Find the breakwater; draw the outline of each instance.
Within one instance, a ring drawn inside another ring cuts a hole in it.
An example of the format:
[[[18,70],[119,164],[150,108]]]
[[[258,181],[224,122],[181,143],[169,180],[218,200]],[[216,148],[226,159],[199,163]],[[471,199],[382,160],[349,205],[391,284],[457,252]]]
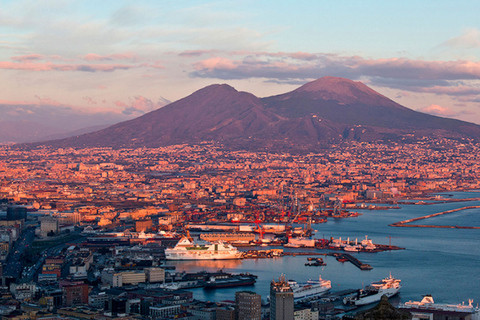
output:
[[[431,225],[427,225],[409,224],[412,222],[423,220],[438,216],[456,212],[464,210],[480,208],[480,206],[465,206],[467,207],[458,208],[441,212],[428,215],[401,221],[390,224],[388,226],[397,227],[406,227],[429,228],[446,228],[469,229],[480,229],[480,227],[466,226],[449,225],[445,226]]]

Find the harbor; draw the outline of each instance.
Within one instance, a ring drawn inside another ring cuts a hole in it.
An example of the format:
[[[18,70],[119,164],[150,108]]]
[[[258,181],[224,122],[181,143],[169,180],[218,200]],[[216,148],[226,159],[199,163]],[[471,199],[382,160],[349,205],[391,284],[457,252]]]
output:
[[[354,220],[345,219],[332,223],[311,225],[320,234],[325,234],[336,239],[361,238],[366,234],[376,242],[386,243],[385,250],[390,245],[406,249],[373,253],[367,252],[345,252],[340,249],[317,249],[283,248],[283,258],[261,259],[245,259],[238,261],[205,261],[199,266],[192,262],[179,262],[175,264],[179,270],[211,270],[225,267],[224,271],[233,272],[238,269],[259,275],[257,281],[251,289],[265,297],[269,294],[268,288],[271,280],[283,273],[290,279],[301,281],[317,278],[319,273],[325,279],[332,280],[332,293],[362,287],[362,283],[367,284],[392,273],[402,279],[403,288],[398,299],[403,301],[416,300],[423,294],[434,292],[438,302],[480,300],[480,296],[476,287],[471,284],[480,282],[480,275],[476,272],[480,251],[478,247],[478,233],[474,230],[460,233],[450,229],[395,228],[387,226],[397,221],[402,221],[445,211],[457,209],[461,202],[450,202],[430,206],[408,205],[401,205],[401,209],[393,211],[365,210],[362,215]],[[200,299],[221,301],[233,297],[235,290],[226,289],[209,292],[192,289],[196,297]],[[367,272],[359,268],[349,261],[338,263],[333,256],[323,255],[329,252],[350,254],[363,263],[374,267]],[[475,226],[479,224],[478,215],[472,211],[465,211],[459,216],[447,215],[432,217],[437,220],[443,217],[455,218],[459,224]],[[322,257],[327,265],[320,267],[305,266],[308,257]],[[453,193],[457,196],[469,195],[468,192]],[[469,206],[480,206],[480,202],[473,201]],[[447,293],[444,289],[446,285],[450,288]],[[301,253],[316,253],[309,256]],[[451,270],[460,270],[452,274]]]

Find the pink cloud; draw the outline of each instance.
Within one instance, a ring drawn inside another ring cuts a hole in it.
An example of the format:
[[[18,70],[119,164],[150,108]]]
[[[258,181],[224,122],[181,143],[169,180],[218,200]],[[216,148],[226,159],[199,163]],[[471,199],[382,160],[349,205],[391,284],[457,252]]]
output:
[[[451,61],[437,61],[415,60],[404,58],[374,59],[368,59],[358,56],[342,56],[334,54],[311,53],[298,52],[294,53],[282,52],[271,53],[265,52],[233,51],[224,54],[229,56],[218,56],[198,61],[192,64],[194,71],[190,73],[190,77],[214,78],[226,80],[236,79],[265,78],[270,82],[297,84],[301,81],[305,82],[328,75],[348,78],[354,80],[361,79],[374,86],[380,86],[403,90],[403,97],[407,91],[449,95],[454,96],[480,94],[480,89],[467,81],[480,80],[480,62],[463,60]]]
[[[122,102],[117,100],[117,101],[114,102],[115,105],[121,107],[126,107],[124,108],[129,107],[124,103]]]
[[[137,66],[118,64],[78,64],[80,65],[72,64],[56,64],[49,62],[42,63],[22,62],[19,63],[15,62],[4,61],[0,61],[0,69],[20,70],[31,71],[77,71],[92,72],[101,71],[105,72],[114,71],[119,69],[124,70],[134,68]]]
[[[57,101],[52,99],[52,98],[45,96],[41,97],[37,95],[35,95],[35,98],[37,98],[38,102],[37,104],[40,105],[47,105],[56,106],[60,106],[65,105]]]
[[[105,55],[100,55],[92,53],[89,53],[81,58],[87,61],[104,61],[109,60],[107,61],[114,60],[136,60],[137,58],[136,54],[128,53],[115,54]]]
[[[108,89],[107,88],[107,86],[101,85],[99,85],[98,88],[102,90]]]
[[[458,112],[456,112],[447,107],[439,106],[441,105],[432,104],[430,105],[425,107],[418,110],[418,111],[434,115],[445,117],[449,117],[456,116],[464,114],[473,114],[473,112],[465,110]]]
[[[11,105],[17,105],[21,106],[26,105],[31,105],[34,103],[26,101],[22,101],[4,100],[0,100],[0,105],[6,104]]]
[[[156,61],[152,64],[146,63],[142,63],[141,66],[145,67],[149,67],[157,69],[165,69],[165,68],[161,63],[160,61]]]
[[[440,86],[436,86],[432,87],[420,88],[419,91],[426,93],[442,94],[456,96],[472,95],[476,95],[480,94],[480,88],[465,86],[454,86],[450,87]]]
[[[456,114],[450,109],[446,107],[443,107],[439,105],[432,104],[430,105],[420,109],[419,111],[435,115],[444,116],[452,116]]]
[[[130,100],[128,104],[118,100],[113,103],[117,106],[123,108],[122,113],[126,115],[141,115],[167,105],[167,104],[171,102],[161,97],[157,102],[153,102],[153,101],[145,97],[139,95]]]
[[[237,51],[230,54],[247,55],[240,59],[234,60],[219,56],[200,61],[193,64],[195,70],[211,70],[218,69],[233,70],[237,77],[268,77],[268,72],[263,75],[259,75],[264,71],[274,71],[279,77],[288,78],[311,78],[312,73],[320,74],[326,71],[345,74],[354,77],[365,76],[386,77],[394,79],[413,79],[424,80],[441,79],[446,80],[469,79],[480,79],[480,62],[462,60],[454,61],[436,61],[414,60],[403,58],[375,59],[365,59],[359,56],[341,56],[330,54],[313,54],[301,52],[293,53],[278,52],[276,53]],[[294,70],[299,72],[292,74],[273,69],[287,67],[285,71]]]
[[[178,54],[179,56],[190,57],[197,57],[206,54],[210,54],[218,52],[218,50],[187,50]]]
[[[72,61],[72,59],[68,59],[60,56],[58,55],[52,55],[32,54],[27,54],[29,55],[15,56],[11,57],[11,60],[15,61],[28,62],[40,60],[53,60],[68,61]]]
[[[221,69],[232,70],[238,67],[238,62],[225,58],[221,57],[215,57],[209,59],[198,62],[194,64],[194,68],[197,70],[208,70]]]
[[[28,54],[30,55],[17,56],[11,57],[11,60],[18,61],[24,61],[39,60],[44,59],[45,56],[44,55],[36,54]]]

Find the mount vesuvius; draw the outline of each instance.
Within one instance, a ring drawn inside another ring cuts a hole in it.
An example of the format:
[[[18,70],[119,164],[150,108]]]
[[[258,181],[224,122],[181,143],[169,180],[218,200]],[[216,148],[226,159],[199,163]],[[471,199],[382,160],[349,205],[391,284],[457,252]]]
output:
[[[308,83],[288,93],[265,98],[259,98],[247,92],[240,92],[225,84],[207,86],[178,101],[129,121],[122,122],[99,131],[69,138],[32,144],[31,146],[46,145],[57,147],[105,147],[122,148],[155,147],[176,144],[194,144],[204,141],[216,141],[233,148],[271,149],[276,148],[291,147],[308,149],[314,146],[345,140],[368,141],[405,141],[423,137],[466,138],[480,140],[480,126],[472,123],[430,115],[406,108],[371,89],[362,83],[335,77],[324,77]]]

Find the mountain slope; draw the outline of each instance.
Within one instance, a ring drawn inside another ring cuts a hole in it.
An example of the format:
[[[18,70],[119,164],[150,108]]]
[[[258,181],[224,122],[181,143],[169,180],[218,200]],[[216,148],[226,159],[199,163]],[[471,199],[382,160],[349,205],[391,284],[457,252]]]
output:
[[[71,138],[47,142],[43,144],[61,147],[108,146],[116,148],[123,147],[154,147],[172,144],[188,143],[192,144],[204,141],[217,141],[231,147],[248,148],[309,148],[325,142],[337,142],[343,140],[371,141],[380,140],[391,140],[400,141],[406,137],[412,138],[425,136],[480,139],[480,126],[462,121],[433,116],[408,109],[378,93],[361,83],[341,78],[325,77],[306,84],[295,90],[284,94],[260,99],[250,93],[240,92],[225,84],[205,87],[182,99],[132,120],[116,124],[103,130]]]
[[[101,146],[124,147],[144,146],[151,147],[168,144],[189,142],[193,143],[208,140],[220,140],[234,138],[240,135],[249,135],[258,133],[261,129],[279,120],[278,116],[264,109],[259,99],[253,95],[245,92],[239,92],[230,86],[225,85],[212,85],[199,90],[187,97],[132,120],[120,123],[103,130],[73,138],[65,139],[51,142],[51,144],[59,146]]]

